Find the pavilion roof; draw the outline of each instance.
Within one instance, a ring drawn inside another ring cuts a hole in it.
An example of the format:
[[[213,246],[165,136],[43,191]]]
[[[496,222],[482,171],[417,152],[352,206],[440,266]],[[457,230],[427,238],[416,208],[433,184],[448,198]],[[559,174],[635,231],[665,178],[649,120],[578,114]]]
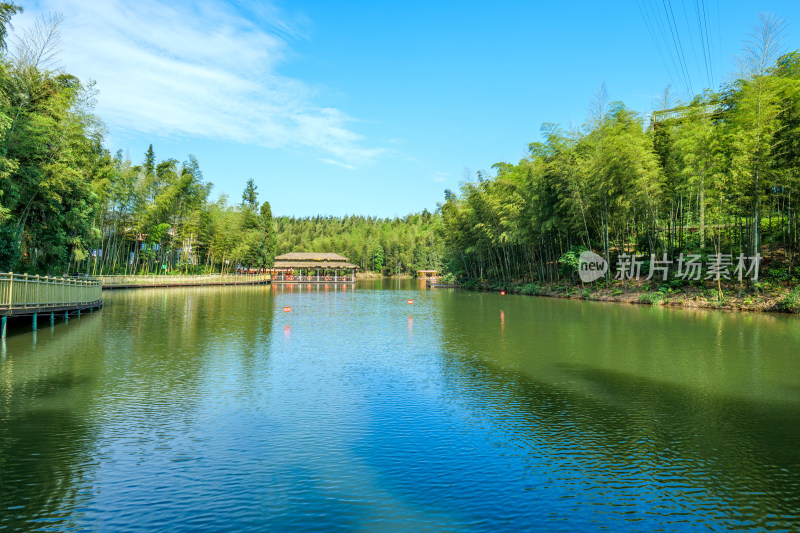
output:
[[[300,261],[296,260],[288,261],[284,260],[280,261],[276,259],[273,267],[279,269],[302,268],[309,268],[332,269],[338,268],[343,269],[358,269],[356,265],[343,261]]]
[[[343,262],[347,262],[348,258],[335,253],[321,252],[291,252],[275,257],[275,261],[306,261]]]

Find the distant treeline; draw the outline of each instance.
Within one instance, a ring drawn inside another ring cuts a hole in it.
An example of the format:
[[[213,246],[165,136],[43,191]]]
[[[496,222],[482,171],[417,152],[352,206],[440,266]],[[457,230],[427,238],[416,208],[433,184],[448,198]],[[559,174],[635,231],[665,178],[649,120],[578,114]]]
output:
[[[680,253],[696,253],[704,257],[730,253],[735,265],[739,254],[765,256],[761,269],[783,280],[796,277],[800,239],[800,51],[778,55],[779,20],[764,17],[757,41],[747,51],[741,75],[717,92],[707,91],[684,103],[671,104],[666,92],[661,112],[645,118],[617,102],[608,103],[604,89],[599,90],[589,118],[581,129],[565,130],[551,123],[542,126],[543,141],[530,144],[529,155],[516,164],[497,163],[495,176],[478,175],[478,180],[463,185],[457,195],[447,190],[441,214],[448,269],[464,278],[500,281],[553,281],[575,277],[576,259],[581,250],[591,249],[606,257],[613,270],[620,253],[678,259]]]
[[[438,236],[441,225],[441,217],[425,210],[418,214],[410,214],[403,218],[380,218],[360,216],[295,218],[291,217],[275,217],[278,254],[294,251],[310,251],[335,252],[345,256],[353,263],[359,265],[362,270],[388,273],[407,272],[412,273],[419,269],[441,268],[443,248]]]

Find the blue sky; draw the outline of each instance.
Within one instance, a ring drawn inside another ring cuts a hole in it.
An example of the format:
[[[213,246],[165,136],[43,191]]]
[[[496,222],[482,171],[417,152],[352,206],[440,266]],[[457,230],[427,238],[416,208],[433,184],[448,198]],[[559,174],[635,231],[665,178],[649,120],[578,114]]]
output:
[[[737,59],[761,12],[772,12],[787,21],[783,45],[788,51],[800,48],[800,3],[795,0],[723,2],[719,0],[634,0],[618,2],[361,2],[303,1],[266,3],[249,0],[191,2],[44,0],[21,3],[26,12],[13,20],[17,33],[43,13],[63,13],[60,66],[84,80],[96,80],[98,92],[96,111],[107,125],[106,147],[126,151],[137,164],[151,142],[159,159],[197,157],[206,179],[214,183],[213,196],[226,194],[238,202],[247,178],[254,178],[262,200],[269,200],[276,215],[359,214],[393,217],[436,207],[444,192],[499,161],[518,162],[545,122],[578,127],[584,122],[593,95],[604,81],[610,100],[621,100],[638,112],[650,111],[668,83],[677,98],[731,78],[737,71]]]

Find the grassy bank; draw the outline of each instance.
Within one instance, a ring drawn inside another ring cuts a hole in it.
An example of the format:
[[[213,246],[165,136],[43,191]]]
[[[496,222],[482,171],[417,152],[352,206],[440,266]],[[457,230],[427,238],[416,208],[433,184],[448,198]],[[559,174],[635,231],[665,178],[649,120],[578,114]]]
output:
[[[702,308],[762,312],[800,313],[800,285],[791,285],[766,281],[742,288],[737,285],[722,285],[720,294],[716,286],[693,285],[689,284],[680,285],[673,283],[660,285],[639,281],[630,281],[624,282],[614,281],[589,284],[552,283],[504,284],[493,284],[486,281],[471,280],[461,283],[462,288],[477,290],[504,291],[512,293],[549,297],[676,307]]]

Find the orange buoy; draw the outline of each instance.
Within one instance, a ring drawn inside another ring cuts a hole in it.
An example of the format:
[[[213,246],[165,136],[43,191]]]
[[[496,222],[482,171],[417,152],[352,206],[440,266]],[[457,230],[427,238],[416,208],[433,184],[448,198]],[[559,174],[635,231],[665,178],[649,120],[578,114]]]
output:
[[[413,299],[409,299],[408,302],[408,304],[413,304],[414,302],[414,300]]]
[[[286,306],[283,308],[284,312],[289,312],[291,311],[291,307],[290,306]]]
[[[501,295],[505,295],[506,293],[505,291],[501,291],[500,293]]]

